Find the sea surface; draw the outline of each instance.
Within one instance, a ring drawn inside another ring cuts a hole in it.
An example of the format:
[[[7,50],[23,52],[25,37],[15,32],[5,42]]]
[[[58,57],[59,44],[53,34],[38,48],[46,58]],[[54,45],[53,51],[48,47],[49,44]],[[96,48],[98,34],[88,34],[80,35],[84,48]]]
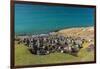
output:
[[[51,32],[56,31],[67,28],[78,27],[83,27],[94,26],[94,18],[95,20],[94,15],[95,10],[94,8],[78,7],[62,6],[58,6],[42,5],[38,5],[24,4],[20,4],[16,3],[15,6],[15,14],[14,16],[15,20],[14,25],[15,23],[14,27],[15,25],[15,33],[18,34],[42,34]]]

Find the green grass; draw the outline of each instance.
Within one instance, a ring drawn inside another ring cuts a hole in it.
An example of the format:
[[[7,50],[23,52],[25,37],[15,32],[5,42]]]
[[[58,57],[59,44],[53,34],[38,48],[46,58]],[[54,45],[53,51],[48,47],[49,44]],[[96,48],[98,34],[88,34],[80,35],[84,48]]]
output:
[[[37,55],[31,54],[27,48],[27,47],[22,44],[19,44],[19,45],[15,43],[15,65],[29,65],[42,64],[46,64],[59,63],[63,63],[76,62],[89,61],[93,61],[94,59],[93,55],[94,56],[93,52],[88,52],[84,49],[80,50],[81,51],[77,54],[80,56],[76,57],[68,54],[62,53],[52,53],[48,55]]]

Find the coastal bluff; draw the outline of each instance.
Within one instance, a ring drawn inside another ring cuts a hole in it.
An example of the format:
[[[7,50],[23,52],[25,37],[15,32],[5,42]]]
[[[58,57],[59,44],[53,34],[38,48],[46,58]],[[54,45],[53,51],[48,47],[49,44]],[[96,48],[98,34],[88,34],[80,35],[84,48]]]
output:
[[[66,37],[70,36],[73,37],[79,37],[84,38],[88,40],[90,39],[94,40],[94,27],[81,27],[79,28],[73,28],[63,29],[57,32],[57,34],[62,35]]]

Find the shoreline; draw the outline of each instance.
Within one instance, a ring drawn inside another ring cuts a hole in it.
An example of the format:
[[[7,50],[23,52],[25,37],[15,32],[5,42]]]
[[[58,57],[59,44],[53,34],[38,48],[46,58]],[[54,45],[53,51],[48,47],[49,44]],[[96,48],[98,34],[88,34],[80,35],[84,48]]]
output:
[[[83,29],[88,28],[89,29],[90,28],[94,29],[94,26],[90,26],[86,27],[73,27],[69,28],[71,27],[62,29],[59,30],[56,30],[45,33],[36,34],[32,33],[22,33],[16,34],[15,32],[16,35],[14,36],[24,36],[29,35],[27,36],[33,35],[37,35],[44,34],[48,34],[54,32],[56,33],[60,31],[69,30],[79,29]]]
[[[90,42],[94,43],[94,27],[92,26],[90,27],[84,27],[70,28],[58,30],[57,32],[50,32],[46,34],[39,34],[35,35],[37,34],[27,35],[15,35],[15,39],[16,39],[23,38],[21,39],[28,37],[32,37],[41,36],[45,36],[54,35],[67,37],[78,38],[84,39],[88,41],[92,41]]]

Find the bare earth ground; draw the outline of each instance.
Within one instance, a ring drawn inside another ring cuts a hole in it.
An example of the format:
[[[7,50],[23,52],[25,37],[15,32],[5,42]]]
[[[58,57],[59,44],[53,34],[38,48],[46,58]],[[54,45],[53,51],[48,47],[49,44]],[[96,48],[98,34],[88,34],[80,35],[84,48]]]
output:
[[[21,44],[16,44],[15,42],[15,65],[30,65],[41,64],[45,64],[60,63],[65,63],[78,62],[93,61],[94,61],[94,51],[89,52],[85,49],[88,47],[89,43],[94,43],[94,28],[92,27],[89,27],[85,28],[74,28],[61,30],[58,32],[57,33],[57,34],[65,36],[77,37],[86,38],[88,40],[93,40],[89,42],[89,41],[83,44],[84,48],[82,48],[78,54],[78,57],[73,56],[69,54],[59,53],[54,53],[47,55],[35,55],[30,53],[25,45]]]
[[[87,28],[82,27],[80,28],[74,28],[64,29],[57,32],[57,34],[62,35],[66,37],[66,36],[70,36],[74,38],[76,37],[80,37],[86,39],[90,45],[90,43],[94,44],[94,27],[85,27]],[[83,47],[85,47],[89,46],[87,45],[85,46]]]
[[[65,37],[68,36],[75,37],[79,37],[89,39],[93,39],[94,41],[94,27],[89,27],[83,28],[85,27],[81,28],[83,27],[79,28],[73,28],[65,29],[58,31],[58,34],[64,35]]]

